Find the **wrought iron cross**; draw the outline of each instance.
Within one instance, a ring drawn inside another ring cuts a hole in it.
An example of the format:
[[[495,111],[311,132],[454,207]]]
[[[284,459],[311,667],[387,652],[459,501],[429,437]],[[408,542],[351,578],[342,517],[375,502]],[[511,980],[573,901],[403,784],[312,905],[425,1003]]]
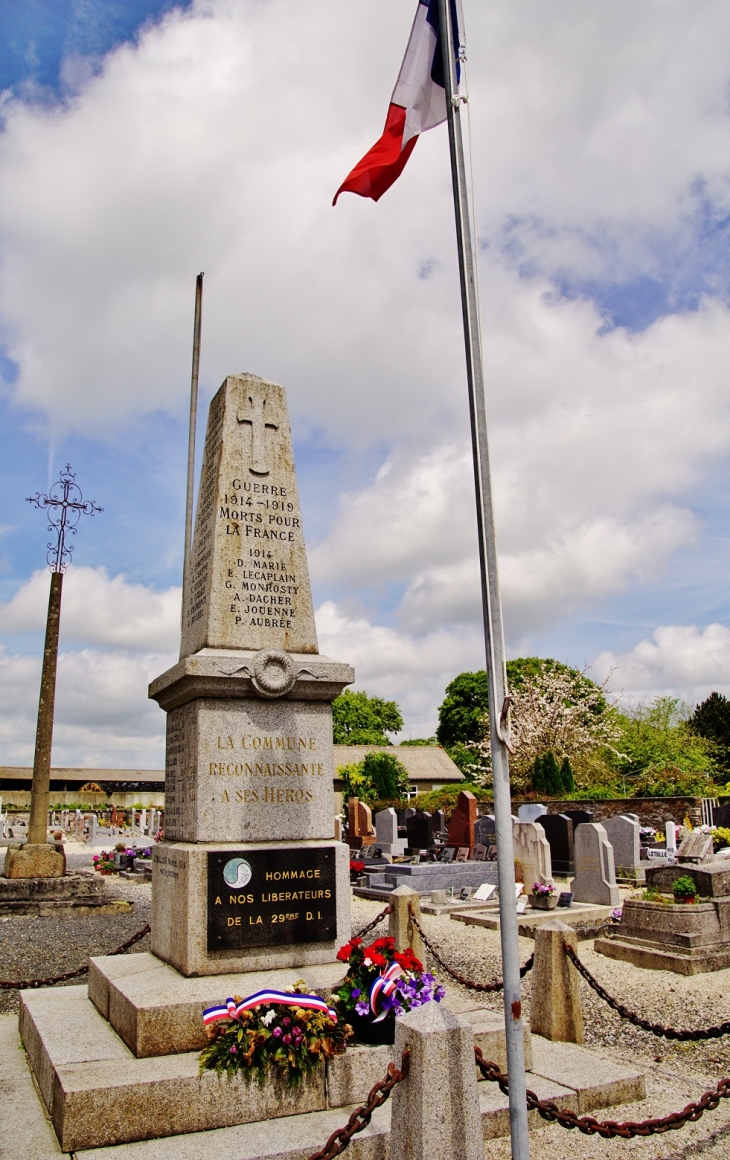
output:
[[[71,561],[73,545],[66,545],[66,534],[77,535],[77,527],[81,514],[91,515],[104,510],[92,501],[84,501],[81,491],[75,481],[75,474],[68,463],[60,473],[60,479],[54,483],[48,494],[36,493],[35,497],[27,497],[27,502],[33,503],[40,509],[45,509],[49,514],[48,530],[56,533],[57,539],[55,545],[52,540],[47,546],[47,560],[52,572],[64,572]]]

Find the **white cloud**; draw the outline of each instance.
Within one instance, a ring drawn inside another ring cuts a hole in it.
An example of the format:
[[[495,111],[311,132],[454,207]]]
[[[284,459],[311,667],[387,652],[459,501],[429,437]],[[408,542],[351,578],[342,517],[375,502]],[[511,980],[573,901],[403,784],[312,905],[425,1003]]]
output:
[[[171,650],[179,646],[181,593],[178,587],[157,594],[142,584],[130,582],[123,574],[110,579],[104,567],[75,566],[64,576],[60,637],[62,646],[72,642],[144,650]],[[9,635],[45,630],[49,588],[48,570],[38,570],[18,590],[10,601],[0,604],[0,632]]]
[[[603,652],[592,662],[592,674],[602,679],[611,674],[608,687],[616,694],[630,702],[647,701],[660,694],[678,697],[689,704],[696,704],[714,691],[730,696],[730,628],[715,622],[705,627],[668,625],[657,628],[650,639],[644,639],[630,651],[625,653]]]
[[[60,652],[58,667],[56,707],[52,759],[54,766],[76,765],[105,768],[163,768],[165,716],[157,705],[147,699],[147,683],[174,662],[176,655],[157,653],[127,653],[117,650],[84,649],[77,652]],[[40,658],[9,654],[0,648],[0,696],[4,710],[0,718],[0,751],[5,764],[32,765],[40,672]]]

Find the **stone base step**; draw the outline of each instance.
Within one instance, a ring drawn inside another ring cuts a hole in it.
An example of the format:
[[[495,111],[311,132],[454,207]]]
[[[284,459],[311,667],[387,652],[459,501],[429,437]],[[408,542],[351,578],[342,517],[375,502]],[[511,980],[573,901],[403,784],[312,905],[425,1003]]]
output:
[[[88,995],[102,1016],[106,1019],[138,1058],[201,1050],[207,1041],[201,1013],[205,1007],[222,1003],[230,996],[238,995],[245,997],[263,989],[283,990],[300,980],[304,981],[309,991],[329,1000],[334,988],[339,985],[345,973],[344,964],[337,963],[225,975],[186,977],[151,953],[90,958]]]
[[[595,939],[594,949],[607,957],[626,962],[645,969],[669,971],[687,976],[730,968],[730,947],[727,943],[693,948],[678,948],[664,949],[643,940],[630,940],[611,937]]]
[[[29,1061],[63,1151],[114,1159],[117,1145],[125,1145],[124,1160],[172,1157],[181,1160],[186,1156],[222,1159],[229,1154],[215,1150],[214,1138],[222,1131],[234,1133],[235,1159],[308,1156],[296,1124],[310,1124],[312,1115],[330,1116],[315,1143],[318,1148],[334,1128],[345,1123],[352,1107],[364,1101],[372,1085],[385,1074],[391,1048],[358,1046],[324,1064],[297,1089],[287,1091],[281,1081],[260,1087],[241,1078],[229,1080],[208,1072],[198,1075],[198,1051],[137,1059],[88,998],[85,986],[21,992],[20,1026]],[[527,1083],[541,1097],[578,1112],[644,1097],[644,1076],[593,1056],[587,1049],[533,1038],[526,1043],[528,1061],[534,1064]],[[485,1055],[504,1066],[504,1031],[500,1014],[475,1007],[462,1013],[473,1025],[475,1038]],[[484,1138],[508,1133],[507,1101],[495,1084],[479,1083]],[[363,1160],[379,1160],[377,1132],[361,1153]]]
[[[578,927],[583,926],[594,927],[599,926],[610,917],[612,907],[574,902],[570,908],[556,908],[550,911],[538,911],[530,908],[523,914],[518,916],[518,934],[522,937],[534,938],[535,928],[557,918],[569,925]],[[455,913],[450,916],[452,920],[497,931],[501,928],[498,907],[492,904],[488,909]]]

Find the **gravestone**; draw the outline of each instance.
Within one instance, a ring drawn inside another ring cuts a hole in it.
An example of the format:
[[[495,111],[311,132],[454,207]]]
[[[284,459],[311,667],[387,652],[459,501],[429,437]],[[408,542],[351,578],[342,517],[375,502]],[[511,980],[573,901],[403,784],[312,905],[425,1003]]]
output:
[[[679,863],[703,863],[711,860],[713,853],[713,843],[712,834],[704,833],[698,829],[688,833],[682,840],[677,853],[677,859]]]
[[[477,801],[474,795],[468,791],[461,791],[458,796],[456,808],[448,824],[448,844],[452,846],[473,848],[476,840],[475,835],[475,826],[477,818]]]
[[[665,843],[667,852],[677,853],[677,843],[676,839],[677,835],[677,829],[675,824],[672,820],[665,823]]]
[[[434,835],[446,833],[446,823],[445,812],[442,810],[437,810],[433,812],[433,831]]]
[[[552,868],[553,873],[561,876],[573,873],[574,849],[574,839],[573,822],[571,818],[563,814],[556,815],[546,814],[535,820],[544,829],[550,847]]]
[[[602,823],[614,853],[614,864],[619,877],[634,877],[636,870],[640,868],[640,827],[639,822],[628,816],[620,815],[606,820]]]
[[[348,850],[333,838],[334,797],[331,701],[354,679],[352,668],[319,655],[286,401],[283,388],[251,375],[228,376],[210,404],[191,557],[191,581],[184,605],[180,661],[150,685],[150,695],[167,712],[167,739],[165,839],[153,853],[152,952],[186,975],[207,975],[331,962],[350,931]]]
[[[534,822],[540,817],[548,813],[548,809],[545,805],[537,803],[528,803],[521,805],[518,809],[518,818],[520,822]]]
[[[496,842],[496,825],[494,815],[489,814],[479,816],[476,820],[474,828],[475,838],[476,842],[488,847]]]
[[[616,884],[613,851],[604,828],[601,824],[585,823],[578,826],[575,832],[574,845],[575,876],[572,883],[574,901],[615,907],[619,905],[620,897],[618,888]]]
[[[358,836],[363,844],[369,844],[374,841],[374,833],[372,819],[372,812],[369,806],[365,803],[360,801],[357,805],[358,829]]]
[[[730,828],[730,803],[726,802],[724,804],[713,807],[712,811],[713,825],[716,827]]]
[[[405,854],[407,842],[398,837],[398,820],[396,812],[393,808],[388,808],[377,813],[375,817],[375,829],[376,843],[383,853],[399,856]]]
[[[408,818],[406,822],[408,848],[412,850],[427,850],[431,846],[433,835],[431,814],[417,809],[412,817]]]
[[[566,810],[562,812],[573,821],[573,825],[574,835],[579,824],[589,824],[593,822],[593,813],[585,810]]]
[[[550,847],[544,829],[534,822],[523,822],[519,821],[513,824],[513,841],[516,879],[524,884],[525,893],[531,893],[533,884],[537,882],[545,885],[553,883]]]

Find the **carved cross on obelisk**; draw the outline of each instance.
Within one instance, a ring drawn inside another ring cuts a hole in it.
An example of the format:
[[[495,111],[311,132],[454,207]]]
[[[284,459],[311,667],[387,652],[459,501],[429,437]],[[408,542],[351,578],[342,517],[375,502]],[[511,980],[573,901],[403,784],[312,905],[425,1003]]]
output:
[[[265,394],[247,394],[244,406],[239,409],[237,415],[238,422],[252,425],[252,461],[249,471],[253,474],[260,476],[268,475],[270,470],[267,464],[265,430],[269,428],[275,430],[279,429],[277,423],[267,421],[266,414],[266,405],[267,399]]]

